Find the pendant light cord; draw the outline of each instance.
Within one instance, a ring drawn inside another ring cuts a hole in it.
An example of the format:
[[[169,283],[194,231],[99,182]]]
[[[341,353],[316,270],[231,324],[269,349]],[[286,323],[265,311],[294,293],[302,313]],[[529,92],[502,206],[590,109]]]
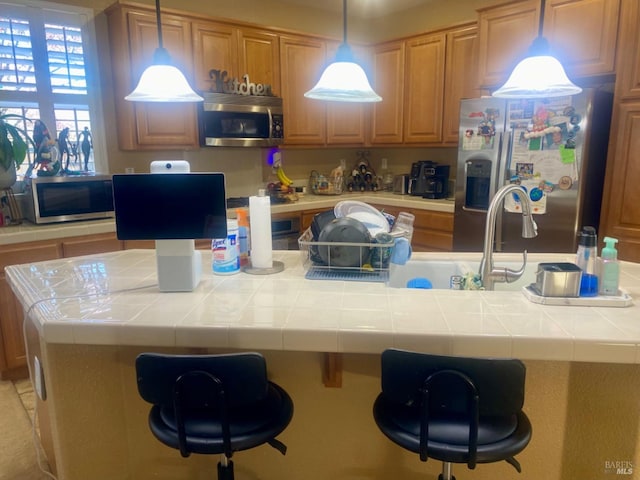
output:
[[[541,0],[541,4],[539,22],[538,33],[538,37],[542,37],[543,35],[543,29],[545,10],[545,0]]]
[[[161,19],[160,4],[160,0],[156,0],[156,19],[157,23],[158,35],[159,48],[163,50],[163,41],[162,28]]]
[[[347,0],[343,0],[343,43],[347,45]]]

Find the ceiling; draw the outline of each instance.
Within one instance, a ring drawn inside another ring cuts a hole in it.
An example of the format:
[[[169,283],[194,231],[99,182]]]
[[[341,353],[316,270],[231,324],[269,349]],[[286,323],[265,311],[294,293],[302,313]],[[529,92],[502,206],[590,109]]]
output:
[[[347,9],[349,17],[370,18],[379,17],[429,3],[435,0],[348,0],[347,5]],[[342,0],[279,0],[283,3],[295,5],[303,7],[315,8],[337,13],[341,13],[343,5]]]

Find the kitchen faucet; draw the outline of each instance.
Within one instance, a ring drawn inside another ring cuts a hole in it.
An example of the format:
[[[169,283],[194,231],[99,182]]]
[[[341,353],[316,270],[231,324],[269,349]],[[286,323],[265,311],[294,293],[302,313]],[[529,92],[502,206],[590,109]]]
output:
[[[493,257],[496,223],[497,216],[501,205],[505,197],[510,194],[516,194],[518,197],[522,206],[522,217],[523,222],[522,235],[523,238],[533,238],[537,236],[537,226],[533,218],[530,200],[524,188],[518,185],[512,184],[504,186],[496,192],[490,204],[487,212],[484,241],[483,256],[480,265],[479,273],[483,285],[486,290],[493,290],[495,282],[505,282],[510,283],[515,281],[521,277],[525,270],[527,255],[527,250],[523,251],[523,265],[519,270],[515,271],[505,267],[494,267],[493,261]]]

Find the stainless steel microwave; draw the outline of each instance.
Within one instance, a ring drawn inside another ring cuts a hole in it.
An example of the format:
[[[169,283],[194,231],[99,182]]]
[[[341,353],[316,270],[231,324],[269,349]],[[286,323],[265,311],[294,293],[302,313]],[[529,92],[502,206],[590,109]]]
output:
[[[114,216],[114,209],[112,179],[110,175],[82,175],[80,176],[67,176],[39,177],[31,179],[25,190],[24,194],[20,194],[23,217],[34,223],[39,224],[95,219],[109,218]]]
[[[274,146],[282,143],[284,136],[284,127],[282,99],[278,97],[219,93],[203,93],[204,100],[199,109],[199,126],[200,142],[202,146],[236,146],[255,147]]]

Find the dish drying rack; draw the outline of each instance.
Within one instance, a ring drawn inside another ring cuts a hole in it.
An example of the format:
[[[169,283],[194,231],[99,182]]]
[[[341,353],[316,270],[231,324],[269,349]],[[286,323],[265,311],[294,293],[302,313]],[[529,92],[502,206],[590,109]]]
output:
[[[363,281],[372,282],[387,282],[389,278],[389,265],[395,242],[385,243],[362,243],[342,242],[338,243],[314,241],[312,231],[309,227],[300,237],[298,241],[304,267],[306,271],[305,278],[315,280]],[[357,248],[359,263],[353,266],[341,266],[331,259],[332,249],[339,248]],[[322,248],[326,249],[326,262],[319,253]]]

